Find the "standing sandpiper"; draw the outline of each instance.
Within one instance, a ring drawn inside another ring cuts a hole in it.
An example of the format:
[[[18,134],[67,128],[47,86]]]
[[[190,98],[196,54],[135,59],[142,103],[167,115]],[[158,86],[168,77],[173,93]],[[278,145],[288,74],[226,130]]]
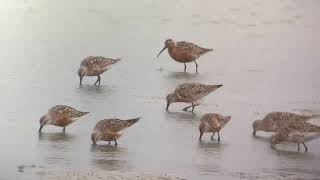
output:
[[[216,132],[218,133],[218,142],[220,142],[220,130],[230,121],[231,117],[232,116],[223,116],[219,114],[211,113],[207,113],[201,118],[199,127],[200,135],[199,140],[200,142],[203,135],[203,133],[207,132],[210,133],[210,132],[213,133],[211,137],[211,140],[213,140],[213,137]]]
[[[79,119],[81,117],[89,113],[90,112],[84,112],[80,111],[68,106],[62,105],[57,105],[48,110],[48,112],[40,118],[40,124],[39,133],[41,133],[42,128],[46,125],[53,125],[61,127],[63,127],[63,132],[65,132],[65,127]]]
[[[297,143],[298,147],[298,152],[300,149],[300,144],[303,144],[306,153],[308,150],[307,145],[306,147],[305,142],[310,141],[312,140],[320,137],[320,127],[306,122],[300,122],[302,121],[298,122],[295,122],[290,124],[286,127],[278,129],[277,133],[271,137],[270,142],[271,146],[275,148],[275,145],[280,143],[282,142],[286,142]]]
[[[116,146],[117,144],[117,139],[121,137],[123,134],[125,129],[131,126],[137,122],[139,121],[140,117],[138,118],[126,120],[114,119],[105,119],[98,122],[94,128],[93,132],[91,135],[91,139],[94,146],[99,141],[108,141],[110,145],[110,141],[114,141]]]
[[[186,110],[191,107],[192,107],[192,113],[193,111],[195,106],[199,105],[194,103],[210,93],[223,86],[224,85],[209,85],[197,83],[185,83],[180,85],[173,91],[175,92],[168,94],[166,98],[167,104],[166,108],[167,112],[171,103],[178,102],[192,103],[192,105],[185,108],[182,110]]]
[[[100,83],[101,79],[100,75],[104,73],[106,71],[112,67],[110,66],[121,60],[119,59],[114,59],[98,56],[90,56],[88,57],[87,57],[82,61],[79,70],[78,68],[78,73],[80,80],[80,85],[82,84],[82,80],[84,76],[96,76],[98,77],[96,82],[94,84],[96,85],[98,82],[100,86]]]
[[[297,122],[304,122],[312,118],[319,116],[320,115],[312,115],[308,116],[300,115],[294,113],[286,112],[270,112],[261,120],[255,120],[252,124],[253,129],[253,133],[251,134],[255,135],[257,131],[274,132],[276,132],[278,128],[287,126],[292,123]]]
[[[169,55],[176,61],[182,63],[184,63],[184,71],[186,71],[186,63],[193,62],[195,63],[196,67],[196,72],[198,72],[198,65],[196,61],[199,57],[208,52],[212,51],[214,49],[209,49],[201,47],[193,43],[189,42],[182,41],[180,42],[175,42],[171,39],[167,39],[165,42],[165,45],[163,49],[161,50],[157,56],[157,59],[161,53],[167,48],[168,48]]]

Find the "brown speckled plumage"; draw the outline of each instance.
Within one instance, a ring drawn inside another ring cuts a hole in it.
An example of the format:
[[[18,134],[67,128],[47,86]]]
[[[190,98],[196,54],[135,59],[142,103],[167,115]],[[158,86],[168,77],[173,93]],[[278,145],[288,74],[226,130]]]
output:
[[[199,139],[201,142],[201,140],[203,133],[208,132],[208,133],[210,132],[214,134],[211,136],[211,140],[213,140],[213,137],[216,132],[218,133],[218,141],[220,141],[220,130],[230,121],[231,117],[232,116],[223,116],[219,114],[211,113],[207,113],[201,118],[199,127],[200,135]]]
[[[305,148],[306,153],[308,149],[304,142],[306,142],[320,137],[320,126],[318,126],[302,121],[296,121],[291,123],[288,126],[282,127],[278,129],[276,134],[271,137],[270,142],[273,147],[277,144],[281,143],[282,142],[288,142],[297,143],[298,145],[298,150],[300,150],[300,144],[303,144]]]
[[[47,113],[41,117],[40,122],[40,127],[39,132],[41,132],[42,128],[46,125],[53,125],[61,127],[63,127],[63,131],[65,131],[65,127],[77,120],[79,118],[89,113],[90,112],[83,112],[75,109],[69,106],[63,105],[58,105],[49,109]]]
[[[198,65],[196,62],[197,59],[204,54],[210,51],[212,51],[212,49],[209,49],[201,47],[193,43],[189,42],[182,41],[180,42],[175,42],[171,39],[169,39],[165,41],[165,46],[159,53],[157,57],[167,48],[168,48],[169,55],[176,61],[182,63],[184,63],[184,71],[186,71],[186,63],[193,62],[195,63],[196,67],[196,73],[198,69]]]
[[[166,109],[167,111],[171,103],[176,102],[181,102],[192,103],[192,106],[189,106],[183,109],[187,110],[190,107],[192,107],[192,112],[196,105],[194,103],[200,99],[206,96],[210,93],[221,87],[223,85],[209,85],[197,83],[186,83],[179,85],[174,91],[174,92],[168,95],[166,99],[167,101],[167,105]]]
[[[114,141],[117,146],[117,142],[116,140],[122,136],[123,132],[123,130],[131,126],[137,122],[139,121],[140,117],[138,118],[126,120],[114,119],[105,119],[98,122],[94,128],[93,132],[91,136],[91,139],[94,145],[95,143],[99,141],[108,141],[110,144],[110,141]]]
[[[78,71],[78,74],[80,78],[80,85],[82,84],[82,80],[84,76],[97,76],[98,78],[95,84],[99,83],[100,84],[101,79],[100,75],[102,74],[110,68],[112,67],[110,66],[121,60],[119,59],[113,59],[100,56],[90,56],[88,57],[87,57],[81,62],[80,67]]]
[[[276,132],[278,128],[284,127],[287,126],[292,123],[299,122],[304,122],[310,119],[319,116],[317,115],[312,115],[308,116],[302,115],[297,114],[288,112],[270,112],[261,120],[257,120],[253,122],[252,127],[253,125],[253,135],[255,135],[257,131],[274,132]]]

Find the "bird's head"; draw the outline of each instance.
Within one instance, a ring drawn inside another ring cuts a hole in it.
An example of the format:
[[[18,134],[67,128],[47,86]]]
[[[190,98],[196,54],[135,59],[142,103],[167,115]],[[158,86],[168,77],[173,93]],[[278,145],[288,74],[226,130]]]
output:
[[[167,48],[173,47],[175,44],[175,43],[172,39],[168,39],[165,41],[165,45],[163,49],[158,53],[157,58],[158,58],[161,53]]]
[[[45,125],[46,125],[50,123],[50,119],[48,115],[44,115],[40,118],[39,122],[40,126],[39,131],[40,134],[42,129]]]
[[[96,144],[100,139],[101,137],[99,133],[95,132],[94,131],[91,135],[91,140],[93,145],[97,145]]]
[[[261,123],[262,123],[262,120],[255,120],[252,124],[253,129],[253,133],[251,134],[255,135],[256,133],[256,132],[260,130],[259,128]]]
[[[80,79],[80,86],[82,84],[82,80],[85,75],[86,70],[84,69],[86,68],[81,67],[77,70],[79,71],[77,72]]]
[[[168,112],[168,109],[171,103],[175,102],[176,101],[176,97],[174,93],[171,93],[167,95],[166,99],[167,103],[166,109]]]

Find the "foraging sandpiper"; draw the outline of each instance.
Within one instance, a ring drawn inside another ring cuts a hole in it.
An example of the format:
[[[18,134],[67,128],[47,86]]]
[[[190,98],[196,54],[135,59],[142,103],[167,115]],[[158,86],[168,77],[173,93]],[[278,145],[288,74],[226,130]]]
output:
[[[175,92],[168,94],[166,98],[167,104],[166,108],[167,112],[171,103],[178,102],[182,102],[191,103],[192,105],[185,108],[182,110],[186,110],[191,107],[192,107],[192,113],[193,111],[195,106],[199,105],[194,103],[195,102],[224,85],[209,85],[197,83],[185,83],[180,85],[173,91]]]
[[[78,70],[78,75],[80,79],[80,85],[82,84],[82,80],[84,76],[97,76],[97,80],[94,84],[96,85],[98,82],[100,86],[101,77],[100,75],[104,73],[106,71],[112,67],[110,66],[120,61],[120,59],[114,59],[98,56],[90,56],[88,57],[87,57],[81,62],[80,67]]]
[[[64,105],[57,105],[48,110],[48,112],[40,118],[40,125],[39,132],[41,133],[42,128],[46,125],[53,125],[61,127],[63,127],[63,132],[65,132],[65,127],[74,122],[81,117],[89,113],[90,112],[84,112],[80,111],[68,106]]]
[[[195,63],[196,67],[196,72],[198,72],[198,65],[196,61],[199,57],[208,52],[214,50],[201,47],[193,43],[189,42],[182,41],[180,42],[175,42],[171,39],[167,39],[165,42],[165,46],[164,47],[159,53],[157,56],[157,59],[161,53],[167,48],[168,48],[169,55],[176,61],[182,63],[184,63],[184,71],[186,71],[186,63],[193,62]]]
[[[108,141],[110,145],[110,141],[114,141],[116,146],[117,144],[117,139],[121,137],[123,134],[125,129],[133,125],[134,124],[139,121],[140,117],[138,118],[131,119],[127,120],[113,119],[105,119],[98,122],[95,126],[92,134],[91,135],[91,139],[94,146],[99,141]]]
[[[307,142],[313,140],[320,137],[320,126],[317,126],[306,122],[298,121],[293,123],[290,124],[286,127],[278,129],[277,133],[271,137],[270,142],[271,146],[274,147],[278,144],[282,142],[286,142],[297,143],[298,147],[298,152],[300,149],[300,144],[303,144],[306,153],[308,149],[304,142]]]
[[[211,137],[211,140],[213,140],[213,137],[216,132],[218,133],[218,142],[220,142],[220,130],[230,121],[231,117],[232,116],[223,116],[219,114],[211,113],[207,113],[201,118],[199,128],[200,133],[199,140],[200,142],[203,135],[203,133],[213,133]]]
[[[319,116],[320,115],[308,115],[310,116],[295,114],[296,113],[284,112],[270,112],[261,120],[255,120],[252,124],[253,129],[253,133],[251,134],[256,135],[257,130],[258,131],[272,132],[276,132],[278,128],[287,126],[291,123],[293,123],[298,121],[304,122],[312,118]]]

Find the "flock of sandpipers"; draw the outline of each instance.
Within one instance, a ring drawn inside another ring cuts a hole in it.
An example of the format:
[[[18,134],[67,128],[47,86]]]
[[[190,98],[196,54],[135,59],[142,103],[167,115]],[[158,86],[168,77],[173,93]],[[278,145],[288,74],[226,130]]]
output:
[[[252,123],[253,131],[254,136],[257,131],[274,132],[276,133],[270,137],[270,143],[273,147],[282,142],[288,142],[297,143],[299,151],[301,143],[307,152],[307,147],[304,142],[320,137],[320,127],[307,122],[307,121],[320,115],[300,115],[288,112],[270,112],[261,120],[257,120]],[[211,85],[196,83],[185,83],[176,87],[176,89],[166,97],[167,104],[166,107],[167,112],[171,103],[178,102],[191,103],[191,106],[187,106],[182,110],[187,111],[190,107],[193,113],[195,107],[200,105],[196,102],[224,85]],[[94,146],[99,141],[112,141],[117,145],[117,141],[123,134],[124,130],[139,121],[140,117],[127,120],[113,119],[105,119],[98,122],[94,128],[90,138]],[[212,49],[203,48],[193,43],[187,42],[176,42],[171,39],[165,40],[165,47],[158,53],[157,58],[167,48],[170,56],[176,61],[184,64],[184,71],[186,71],[186,63],[194,62],[196,68],[196,72],[198,72],[198,65],[196,61],[200,56],[212,50]],[[40,123],[39,134],[45,125],[53,125],[63,127],[63,133],[67,126],[75,121],[79,118],[89,113],[80,111],[65,105],[57,105],[48,110],[48,112],[40,118]],[[88,76],[97,76],[96,85],[101,83],[101,75],[106,71],[114,64],[120,61],[120,59],[114,59],[97,56],[89,56],[82,61],[78,72],[81,86],[83,77]],[[220,141],[220,131],[230,120],[232,116],[225,116],[214,113],[207,113],[201,118],[199,128],[200,135],[199,140],[200,142],[204,133],[212,133],[211,140],[216,132],[218,135],[217,141]]]

